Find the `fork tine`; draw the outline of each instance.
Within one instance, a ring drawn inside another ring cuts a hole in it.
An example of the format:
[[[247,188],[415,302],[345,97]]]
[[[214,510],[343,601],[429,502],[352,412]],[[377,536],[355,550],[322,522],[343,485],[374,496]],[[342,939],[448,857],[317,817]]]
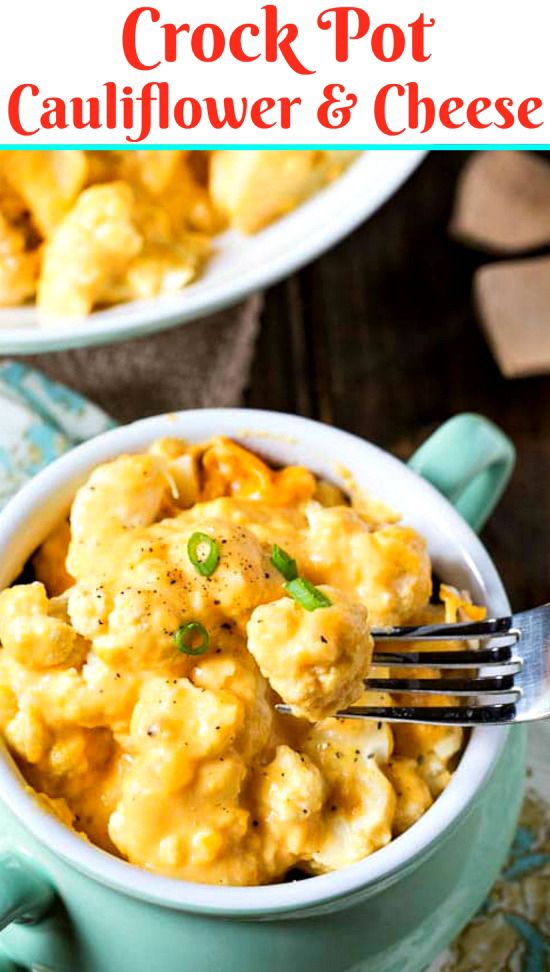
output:
[[[479,725],[496,725],[509,724],[515,721],[517,713],[516,704],[514,700],[488,704],[461,706],[422,706],[418,707],[390,706],[355,706],[337,713],[335,717],[339,719],[366,720],[384,722],[397,722],[421,724],[450,725],[469,727]],[[292,707],[278,703],[274,708],[283,715],[294,715]]]
[[[513,645],[501,645],[477,650],[453,650],[413,652],[375,651],[373,658],[373,665],[387,667],[406,667],[443,669],[456,668],[476,668],[494,665],[519,664],[519,659],[515,658],[513,652]]]
[[[435,707],[429,706],[412,707],[396,706],[378,707],[372,706],[354,707],[336,714],[338,718],[368,719],[382,721],[464,726],[508,724],[514,721],[516,714],[516,705],[513,700],[500,703],[492,703],[486,705],[448,706]]]
[[[472,622],[460,622],[400,627],[374,628],[372,634],[375,641],[395,640],[402,641],[449,641],[479,639],[488,639],[498,637],[512,637],[516,642],[521,636],[521,632],[515,625],[515,617],[504,617]]]
[[[364,683],[367,690],[388,692],[399,701],[395,705],[355,705],[336,713],[335,718],[469,727],[513,724],[550,718],[550,604],[504,619],[491,619],[485,622],[374,631],[375,639],[393,641],[387,652],[379,649],[374,652],[372,677],[367,678]],[[391,650],[402,634],[410,641],[465,641],[489,638],[499,642],[476,650],[400,651]],[[410,678],[376,672],[376,668],[393,669],[417,669]],[[293,707],[277,703],[275,707],[281,713],[295,715]],[[446,705],[416,704],[429,702],[432,695],[439,696],[438,702],[449,701]],[[409,706],[404,704],[400,696],[414,695]],[[433,671],[450,672],[450,679]],[[516,644],[521,638],[521,643],[516,654]],[[462,706],[457,696],[464,698]],[[424,698],[413,698],[420,693]]]
[[[514,683],[514,676],[510,673],[490,677],[442,679],[436,678],[414,678],[410,679],[396,678],[367,678],[364,683],[367,690],[395,693],[440,694],[457,696],[498,695],[509,692],[519,692]]]

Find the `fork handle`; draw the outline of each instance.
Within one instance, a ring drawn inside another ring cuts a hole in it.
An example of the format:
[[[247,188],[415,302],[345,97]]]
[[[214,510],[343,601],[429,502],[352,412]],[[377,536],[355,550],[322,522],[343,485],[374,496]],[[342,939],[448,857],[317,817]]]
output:
[[[465,413],[456,416],[444,424],[428,439],[412,457],[409,463],[412,469],[436,487],[456,508],[477,533],[481,530],[498,502],[507,485],[514,468],[516,455],[512,442],[499,428],[487,419],[474,413]]]

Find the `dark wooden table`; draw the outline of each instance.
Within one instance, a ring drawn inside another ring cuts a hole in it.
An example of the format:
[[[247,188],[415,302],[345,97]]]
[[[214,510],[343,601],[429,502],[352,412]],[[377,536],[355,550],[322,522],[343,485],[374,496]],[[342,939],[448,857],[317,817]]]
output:
[[[477,321],[471,298],[472,273],[487,258],[451,241],[446,233],[457,175],[466,158],[464,153],[438,152],[431,154],[410,181],[375,217],[329,254],[269,292],[247,404],[311,416],[352,431],[406,459],[438,424],[459,411],[477,411],[493,419],[513,438],[518,450],[518,465],[511,486],[484,533],[484,539],[500,570],[515,608],[527,607],[550,600],[550,377],[506,381],[498,371]]]

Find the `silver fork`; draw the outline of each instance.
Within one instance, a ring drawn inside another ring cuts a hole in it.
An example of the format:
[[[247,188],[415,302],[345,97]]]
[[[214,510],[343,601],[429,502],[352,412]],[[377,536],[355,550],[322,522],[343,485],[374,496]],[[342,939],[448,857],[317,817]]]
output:
[[[405,696],[405,700],[390,706],[354,706],[337,713],[338,718],[369,719],[425,724],[466,726],[507,724],[540,720],[550,717],[550,603],[541,607],[507,617],[480,621],[373,630],[372,634],[379,647],[383,642],[440,641],[478,641],[482,646],[460,650],[453,649],[422,651],[374,650],[373,667],[419,669],[413,678],[377,675],[375,671],[365,682],[365,689]],[[406,706],[406,695],[427,695],[427,705],[420,705],[415,698]],[[435,694],[447,698],[448,704],[429,705],[429,697]],[[277,705],[278,711],[292,715],[291,706]],[[433,677],[434,671],[446,674]]]

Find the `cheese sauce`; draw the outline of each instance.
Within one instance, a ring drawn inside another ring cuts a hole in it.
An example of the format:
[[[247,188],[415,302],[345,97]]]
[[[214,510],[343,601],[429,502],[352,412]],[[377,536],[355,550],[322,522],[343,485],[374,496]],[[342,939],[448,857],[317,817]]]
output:
[[[464,742],[461,729],[344,721],[333,716],[341,707],[361,699],[372,656],[371,626],[484,615],[465,595],[442,586],[441,603],[432,605],[431,565],[424,540],[378,503],[349,503],[342,493],[298,466],[275,471],[239,445],[222,438],[194,447],[173,439],[159,440],[147,454],[123,456],[94,470],[75,498],[70,516],[43,545],[34,559],[36,582],[13,587],[0,594],[0,726],[28,783],[63,821],[101,847],[149,870],[187,880],[224,885],[254,885],[282,880],[292,867],[318,874],[357,862],[415,823],[448,783]],[[300,578],[298,595],[273,552],[278,544]],[[273,706],[281,699],[293,706],[295,716],[280,715]],[[205,554],[213,552],[214,570],[205,571]]]

